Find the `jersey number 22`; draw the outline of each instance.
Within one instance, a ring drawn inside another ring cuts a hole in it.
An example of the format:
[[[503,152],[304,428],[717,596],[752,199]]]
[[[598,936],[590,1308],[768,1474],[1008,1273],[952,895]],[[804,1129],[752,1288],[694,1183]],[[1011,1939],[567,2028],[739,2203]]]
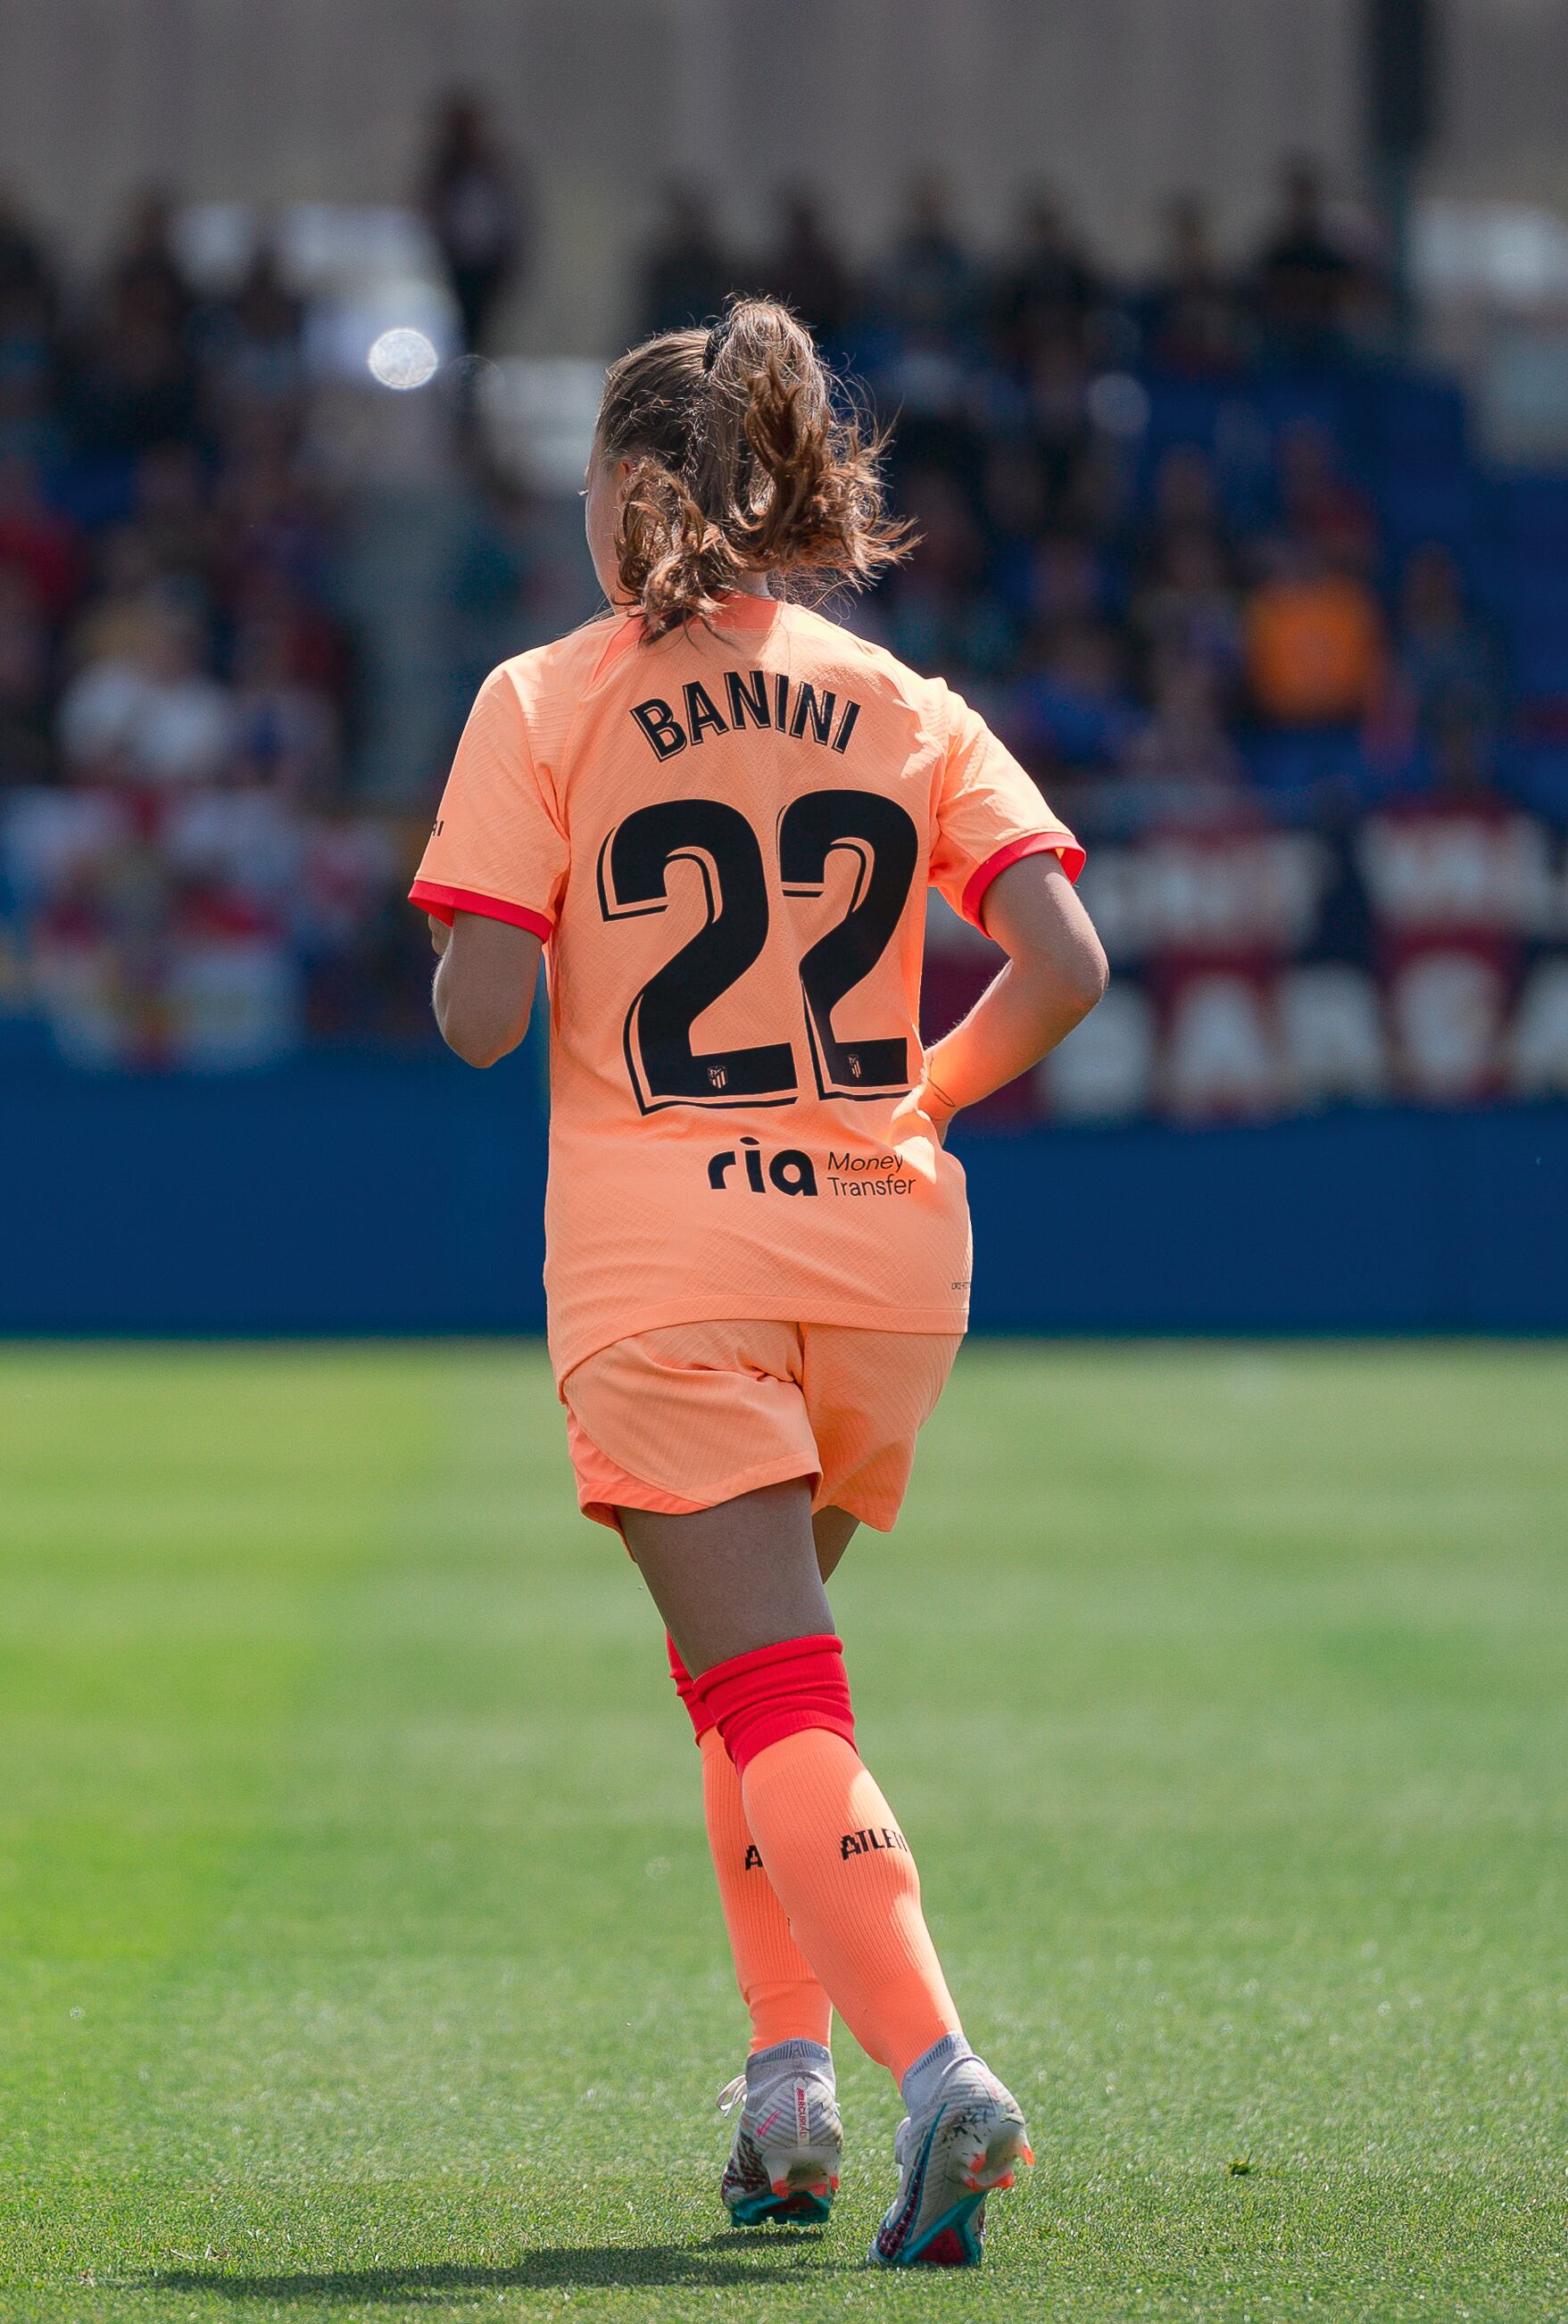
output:
[[[752,967],[762,951],[770,924],[768,885],[761,844],[749,821],[732,806],[715,799],[689,798],[652,804],[632,814],[605,839],[596,868],[600,907],[606,921],[665,911],[669,867],[679,860],[697,866],[707,907],[704,926],[641,988],[627,1014],[623,1042],[633,1088],[643,1112],[672,1105],[784,1105],[799,1096],[794,1047],[789,1041],[695,1053],[690,1036],[695,1020]],[[835,1029],[834,1010],[877,966],[903,914],[919,859],[919,832],[908,812],[879,792],[829,788],[804,794],[782,812],[778,827],[779,872],[786,896],[821,895],[830,853],[842,847],[859,865],[848,910],[798,962],[805,1024],[816,1088],[821,1096],[867,1100],[900,1093],[909,1087],[908,1041],[901,1036],[848,1035]]]

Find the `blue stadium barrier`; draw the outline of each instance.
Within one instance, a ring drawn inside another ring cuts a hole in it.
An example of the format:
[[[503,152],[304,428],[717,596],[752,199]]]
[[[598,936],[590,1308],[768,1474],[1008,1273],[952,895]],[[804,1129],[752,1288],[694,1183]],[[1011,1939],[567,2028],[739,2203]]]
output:
[[[312,1058],[251,1076],[135,1081],[44,1070],[9,1073],[0,1107],[0,1185],[12,1230],[0,1292],[0,1330],[31,1333],[301,1333],[504,1331],[541,1325],[543,1147],[531,1074],[521,1061],[483,1076],[439,1056],[406,1062]]]
[[[0,1328],[14,1333],[344,1334],[529,1332],[540,1327],[542,1133],[530,1056],[479,1075],[447,1059],[305,1059],[250,1078],[128,1081],[14,1064],[0,1098],[0,1189],[9,1229],[0,1286]],[[1050,1333],[1568,1332],[1568,1105],[1454,1115],[1350,1112],[1271,1126],[1184,1131],[1151,1125],[968,1136],[960,1139],[978,1225],[974,1322],[986,1330]]]
[[[1568,1177],[1568,1107],[1440,1116],[1392,1111],[1346,1113],[1265,1126],[1185,1131],[1159,1126],[972,1139],[964,1150],[977,1225],[974,1321],[981,1328],[1009,1331],[1149,1333],[1552,1333],[1568,1330],[1568,1239],[1562,1204]]]

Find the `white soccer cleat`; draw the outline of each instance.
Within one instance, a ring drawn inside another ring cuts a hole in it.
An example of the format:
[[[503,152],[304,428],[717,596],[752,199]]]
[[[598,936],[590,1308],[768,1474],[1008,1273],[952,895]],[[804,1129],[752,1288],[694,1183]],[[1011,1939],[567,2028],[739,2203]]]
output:
[[[772,2220],[812,2225],[826,2220],[840,2181],[842,2135],[830,2052],[816,2043],[791,2040],[753,2055],[745,2070],[719,2093],[719,2109],[726,2115],[742,2106],[721,2184],[722,2200],[737,2225],[752,2226]]]
[[[895,2156],[900,2167],[899,2191],[873,2240],[869,2258],[878,2265],[955,2267],[978,2264],[982,2257],[986,2198],[1012,2187],[1017,2166],[1033,2162],[1023,2116],[1016,2099],[977,2058],[966,2053],[942,2071],[930,2104],[902,2122],[895,2137]]]

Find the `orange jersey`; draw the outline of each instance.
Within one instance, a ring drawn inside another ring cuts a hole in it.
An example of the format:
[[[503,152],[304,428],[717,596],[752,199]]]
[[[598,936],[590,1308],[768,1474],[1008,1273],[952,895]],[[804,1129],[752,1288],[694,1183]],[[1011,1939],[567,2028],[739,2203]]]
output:
[[[971,1244],[963,1171],[909,1100],[921,1075],[918,1004],[928,883],[973,921],[988,881],[1024,854],[1054,850],[1075,878],[1084,855],[1025,772],[957,696],[816,614],[769,599],[733,596],[716,631],[696,624],[646,645],[637,619],[612,615],[503,665],[484,684],[463,735],[411,899],[447,920],[458,909],[510,920],[546,938],[551,1045],[546,1282],[557,1378],[614,1340],[672,1324],[750,1319],[951,1333],[966,1322]]]

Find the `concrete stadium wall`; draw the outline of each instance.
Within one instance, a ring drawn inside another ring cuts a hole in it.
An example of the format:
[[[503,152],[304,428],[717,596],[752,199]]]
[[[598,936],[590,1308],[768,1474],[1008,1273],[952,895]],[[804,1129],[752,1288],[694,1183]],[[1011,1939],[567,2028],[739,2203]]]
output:
[[[438,1058],[395,1062],[311,1060],[246,1079],[132,1082],[14,1065],[0,1086],[1,1333],[27,1333],[328,1334],[531,1332],[541,1328],[543,1138],[530,1064],[520,1060],[483,1076]],[[1263,1128],[1184,1131],[1148,1127],[972,1136],[960,1140],[977,1223],[974,1321],[979,1329],[1046,1333],[1568,1332],[1568,1106],[1464,1115],[1345,1114]]]
[[[0,0],[0,142],[6,175],[64,236],[89,248],[101,241],[127,190],[156,179],[197,199],[389,201],[408,188],[420,123],[433,94],[460,78],[488,88],[511,135],[536,164],[546,216],[540,285],[519,314],[521,344],[543,351],[603,353],[621,333],[626,259],[645,229],[650,189],[671,171],[699,171],[722,186],[741,230],[760,225],[758,196],[780,180],[806,176],[826,186],[848,235],[864,248],[881,235],[899,182],[915,162],[945,165],[980,233],[994,232],[1019,181],[1043,175],[1064,186],[1102,249],[1126,263],[1147,252],[1158,200],[1176,186],[1204,189],[1232,242],[1254,233],[1277,157],[1303,146],[1323,155],[1342,184],[1359,180],[1358,0]],[[1568,0],[1448,0],[1447,132],[1429,177],[1437,189],[1568,198],[1560,105],[1568,61]]]

